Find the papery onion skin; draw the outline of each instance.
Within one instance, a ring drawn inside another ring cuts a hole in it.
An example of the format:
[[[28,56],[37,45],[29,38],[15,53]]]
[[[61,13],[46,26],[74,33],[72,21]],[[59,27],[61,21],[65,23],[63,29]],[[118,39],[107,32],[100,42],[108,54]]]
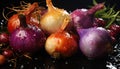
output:
[[[34,2],[34,3],[30,5],[30,6],[25,9],[27,10],[23,9],[21,11],[23,12],[17,12],[17,14],[13,14],[8,20],[8,27],[7,25],[9,33],[12,33],[16,28],[20,27],[20,22],[18,16],[18,15],[22,13],[23,14],[26,16],[26,21],[29,25],[30,24],[38,26],[39,25],[39,21],[42,14],[43,15],[45,12],[45,8],[43,7],[39,7],[37,2]]]
[[[83,29],[78,30],[80,38],[79,43],[80,50],[82,51],[82,52],[86,57],[94,59],[95,58],[100,58],[104,56],[109,53],[110,53],[110,52],[112,49],[112,41],[110,36],[107,31],[103,28],[101,27],[97,27],[99,28],[95,28]]]
[[[7,27],[9,32],[11,33],[17,28],[20,26],[20,22],[18,16],[18,14],[15,14],[8,19],[8,23]]]
[[[73,36],[67,32],[63,31],[59,31],[59,32],[52,34],[47,38],[45,45],[45,49],[48,53],[50,55],[54,58],[62,58],[60,57],[64,58],[72,56],[78,49],[78,45],[76,39],[73,37],[75,36]]]

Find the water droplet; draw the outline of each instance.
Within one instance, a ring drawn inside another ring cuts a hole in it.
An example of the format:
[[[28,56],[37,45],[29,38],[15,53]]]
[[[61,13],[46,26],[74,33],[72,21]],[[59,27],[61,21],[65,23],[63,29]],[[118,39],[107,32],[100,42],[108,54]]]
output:
[[[36,60],[38,60],[38,58],[33,58]]]
[[[4,22],[4,20],[1,20],[1,22]]]
[[[54,60],[51,62],[55,63],[57,61]]]
[[[20,69],[23,69],[24,67],[24,65],[22,65],[21,64]]]
[[[82,69],[85,69],[83,66]]]
[[[34,68],[35,69],[37,69],[36,65]]]
[[[67,60],[65,63],[66,64],[68,64]]]
[[[12,67],[12,64],[9,64],[10,67]]]

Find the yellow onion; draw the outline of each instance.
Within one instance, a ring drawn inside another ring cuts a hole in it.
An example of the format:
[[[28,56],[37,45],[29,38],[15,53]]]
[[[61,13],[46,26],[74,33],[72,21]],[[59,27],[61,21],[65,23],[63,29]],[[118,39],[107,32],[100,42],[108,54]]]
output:
[[[40,27],[45,31],[50,34],[55,32],[59,30],[57,29],[60,29],[61,26],[65,18],[66,18],[70,17],[68,12],[66,10],[57,8],[53,6],[53,5],[51,0],[46,0],[46,5],[47,3],[48,10],[41,18],[40,23]]]

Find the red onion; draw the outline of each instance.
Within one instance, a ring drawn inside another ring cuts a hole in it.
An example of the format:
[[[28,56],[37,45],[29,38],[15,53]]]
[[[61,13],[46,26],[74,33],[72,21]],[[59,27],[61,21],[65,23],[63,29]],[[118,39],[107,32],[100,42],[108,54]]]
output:
[[[27,53],[25,52],[29,53],[33,53],[41,49],[44,45],[46,38],[44,34],[41,29],[38,29],[36,30],[32,28],[29,28],[27,24],[26,23],[26,17],[22,14],[19,15],[20,23],[20,27],[16,29],[16,30],[11,33],[10,38],[10,45],[13,49],[14,50],[21,53]]]
[[[81,29],[79,29],[78,32],[80,37],[79,44],[80,49],[83,53],[83,54],[89,58],[99,58],[104,56],[109,53],[109,52],[112,48],[111,44],[112,46],[111,42],[112,44],[112,42],[111,38],[108,32],[108,31],[101,27],[97,27],[97,28]]]

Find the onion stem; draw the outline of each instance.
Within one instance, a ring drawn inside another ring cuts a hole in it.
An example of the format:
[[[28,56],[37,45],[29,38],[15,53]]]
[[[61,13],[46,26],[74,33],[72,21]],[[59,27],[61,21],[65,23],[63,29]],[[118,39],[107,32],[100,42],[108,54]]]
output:
[[[106,27],[104,28],[107,28],[115,21],[117,16],[120,12],[119,10],[114,16],[113,14],[113,17]]]
[[[64,30],[70,21],[70,20],[71,19],[66,17],[63,22],[62,26],[61,26],[60,30]]]
[[[20,21],[20,26],[26,28],[27,26],[26,19],[25,15],[21,14],[20,13],[18,17]]]
[[[53,11],[55,8],[53,5],[51,0],[46,0],[46,3],[48,7],[48,11]]]

